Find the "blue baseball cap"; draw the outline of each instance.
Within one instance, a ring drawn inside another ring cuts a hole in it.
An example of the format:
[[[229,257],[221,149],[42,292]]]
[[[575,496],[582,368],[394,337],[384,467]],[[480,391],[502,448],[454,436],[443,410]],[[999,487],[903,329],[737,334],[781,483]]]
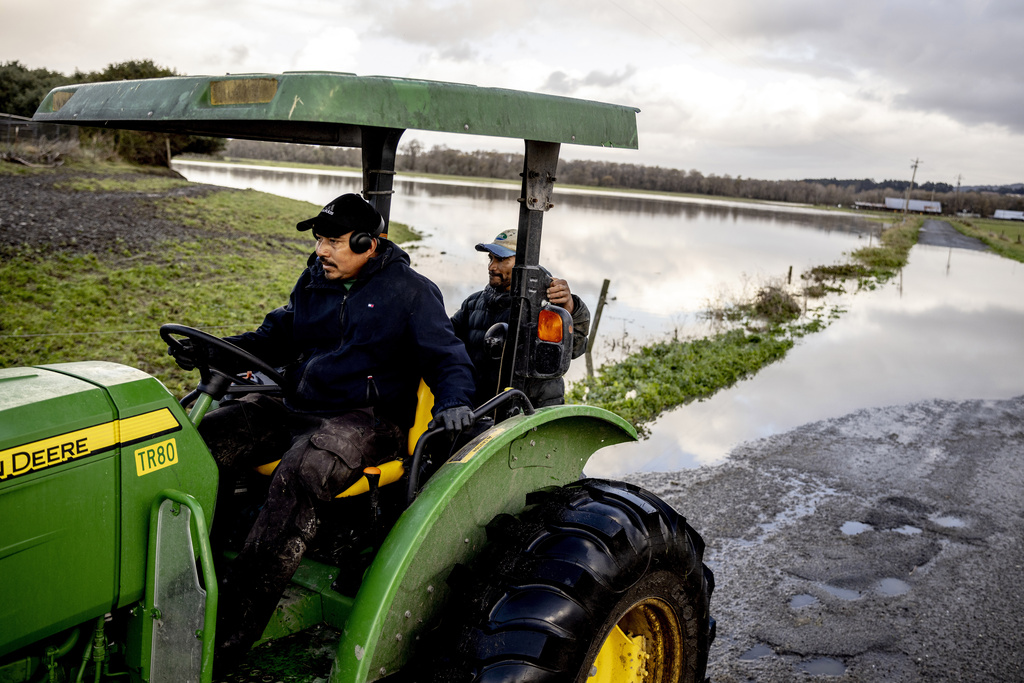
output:
[[[497,235],[491,243],[481,243],[476,245],[476,250],[483,252],[488,252],[502,259],[507,258],[516,254],[517,242],[517,229],[510,229],[502,232]]]

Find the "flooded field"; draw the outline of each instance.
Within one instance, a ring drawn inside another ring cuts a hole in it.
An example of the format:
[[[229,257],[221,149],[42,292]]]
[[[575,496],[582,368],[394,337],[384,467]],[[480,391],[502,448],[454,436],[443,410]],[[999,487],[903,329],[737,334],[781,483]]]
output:
[[[749,439],[780,433],[799,425],[865,408],[931,399],[1007,398],[1024,393],[1024,365],[1019,362],[1024,336],[1024,265],[989,253],[916,245],[901,276],[877,290],[844,295],[828,302],[846,310],[827,330],[804,338],[784,359],[707,401],[678,408],[655,422],[647,441],[600,450],[586,468],[591,476],[611,476],[638,471],[669,471],[722,461],[732,447]],[[543,262],[595,308],[603,279],[611,280],[611,300],[602,317],[594,359],[597,367],[642,344],[674,335],[695,337],[708,331],[698,315],[708,304],[742,296],[765,282],[785,279],[791,266],[795,277],[810,267],[842,261],[846,253],[871,242],[879,227],[854,215],[806,209],[604,193],[556,191],[556,207],[545,218]],[[484,258],[472,248],[515,222],[518,187],[488,183],[467,185],[406,179],[398,176],[392,217],[419,230],[426,238],[410,250],[415,267],[439,284],[450,312],[469,294],[484,285]],[[322,205],[340,193],[359,190],[358,175],[180,163],[175,167],[191,180],[233,187],[250,187]],[[583,358],[570,368],[569,381],[585,376]]]

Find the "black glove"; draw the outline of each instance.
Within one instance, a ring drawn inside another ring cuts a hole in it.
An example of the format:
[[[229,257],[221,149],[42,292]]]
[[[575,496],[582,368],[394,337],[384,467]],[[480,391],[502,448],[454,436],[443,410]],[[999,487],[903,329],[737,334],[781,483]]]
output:
[[[192,342],[189,338],[178,340],[178,345],[168,345],[168,354],[172,356],[179,367],[187,371],[193,370],[196,366],[196,352]]]
[[[427,428],[443,427],[448,433],[458,432],[468,428],[472,425],[472,412],[470,408],[464,405],[460,405],[440,411],[434,416]]]

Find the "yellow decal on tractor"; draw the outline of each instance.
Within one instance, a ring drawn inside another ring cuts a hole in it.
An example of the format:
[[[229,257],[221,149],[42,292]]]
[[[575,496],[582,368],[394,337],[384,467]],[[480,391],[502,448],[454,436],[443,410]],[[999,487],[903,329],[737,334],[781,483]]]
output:
[[[173,438],[162,442],[141,448],[135,451],[136,469],[139,477],[178,463],[176,442]]]
[[[505,432],[507,429],[504,425],[499,425],[487,432],[485,436],[469,450],[464,450],[449,459],[448,462],[453,462],[464,463],[469,461],[482,449],[491,441]]]
[[[10,478],[22,476],[68,462],[144,441],[179,430],[181,426],[169,409],[163,408],[138,416],[107,422],[0,451],[0,481]]]

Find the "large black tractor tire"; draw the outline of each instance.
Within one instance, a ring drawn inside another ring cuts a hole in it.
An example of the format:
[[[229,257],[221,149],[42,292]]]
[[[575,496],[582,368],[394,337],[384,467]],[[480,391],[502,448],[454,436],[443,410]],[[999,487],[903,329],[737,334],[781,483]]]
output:
[[[703,562],[704,541],[667,503],[641,488],[620,482],[589,479],[529,495],[526,511],[517,516],[498,516],[488,527],[488,545],[470,568],[459,567],[448,580],[453,593],[445,619],[429,644],[433,681],[589,683],[594,681],[703,682],[711,638],[709,608],[714,578]]]

